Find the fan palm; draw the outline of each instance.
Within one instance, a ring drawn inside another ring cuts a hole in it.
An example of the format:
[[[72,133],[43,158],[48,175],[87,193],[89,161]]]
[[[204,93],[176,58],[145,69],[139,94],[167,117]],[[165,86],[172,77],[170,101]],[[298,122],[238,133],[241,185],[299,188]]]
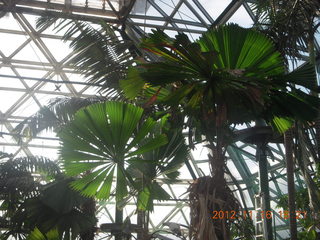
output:
[[[132,179],[125,169],[125,163],[135,159],[138,155],[155,149],[167,143],[167,139],[165,135],[161,134],[154,136],[148,136],[152,133],[152,129],[157,125],[157,122],[151,118],[143,119],[143,109],[132,105],[119,102],[105,102],[91,105],[78,111],[73,120],[58,133],[62,143],[60,154],[62,161],[63,167],[68,175],[73,176],[77,176],[84,173],[86,176],[77,180],[71,184],[74,189],[82,191],[83,195],[90,196],[94,196],[105,199],[109,197],[114,173],[117,177],[116,198],[119,202],[128,194],[127,183],[133,184]],[[139,146],[142,140],[146,140],[145,144]],[[141,120],[142,122],[141,128],[139,126]]]
[[[224,153],[229,140],[227,135],[230,125],[246,122],[261,118],[265,119],[277,129],[282,132],[289,128],[293,117],[300,119],[315,117],[318,100],[290,86],[290,82],[294,82],[303,86],[308,87],[306,82],[301,81],[301,72],[312,74],[312,67],[308,66],[298,72],[286,75],[283,60],[269,39],[256,31],[242,28],[233,24],[208,31],[196,42],[192,42],[183,34],[179,34],[173,40],[161,31],[155,31],[147,38],[143,40],[141,47],[162,57],[161,62],[139,63],[138,75],[122,82],[123,87],[132,85],[132,81],[145,82],[152,86],[168,87],[169,83],[173,91],[163,100],[167,105],[176,106],[181,106],[181,111],[194,118],[198,118],[201,123],[202,134],[206,136],[207,145],[211,152],[209,158],[211,173],[211,178],[199,178],[190,189],[196,191],[190,193],[191,203],[195,208],[191,209],[192,215],[192,228],[191,235],[193,239],[229,239],[228,226],[232,220],[223,219],[211,222],[210,215],[213,210],[231,211],[237,209],[238,204],[226,185],[224,177],[225,164]],[[310,105],[310,101],[317,104]]]
[[[109,199],[114,176],[116,176],[116,184],[115,182],[117,208],[116,217],[116,223],[122,224],[122,214],[120,210],[120,202],[125,200],[128,195],[128,187],[133,191],[130,195],[138,194],[138,210],[152,210],[152,199],[165,200],[170,197],[155,180],[161,173],[170,178],[176,178],[177,170],[185,160],[186,149],[181,136],[177,133],[168,141],[167,116],[164,116],[158,121],[146,116],[142,108],[119,102],[106,102],[93,104],[78,111],[75,115],[73,120],[58,133],[62,144],[60,151],[61,162],[67,175],[79,177],[70,184],[72,188],[79,191],[84,195],[90,197],[94,196],[99,199]]]
[[[58,30],[66,30],[64,40],[72,39],[71,46],[74,51],[78,53],[70,62],[94,84],[104,85],[100,90],[106,95],[115,97],[111,94],[118,90],[117,84],[119,79],[124,77],[125,71],[132,62],[130,59],[133,47],[130,42],[118,40],[118,36],[111,27],[101,23],[98,30],[86,23],[77,21],[72,21],[64,19],[54,28]],[[184,151],[179,148],[185,148],[181,142],[179,146],[173,145],[183,138],[175,136],[169,142],[169,147],[164,146],[163,149],[167,155],[158,153],[154,150],[151,158],[144,156],[140,165],[134,160],[130,165],[129,169],[134,169],[134,166],[143,166],[150,171],[144,172],[141,180],[141,175],[133,175],[134,180],[143,182],[143,185],[136,183],[134,186],[137,192],[139,196],[139,210],[151,210],[153,199],[163,200],[168,198],[169,196],[155,180],[160,174],[165,174],[172,179],[177,176],[176,170],[181,164],[181,159],[172,155],[172,151],[176,151],[180,158]],[[48,106],[41,108],[39,112],[19,125],[16,130],[23,135],[31,133],[31,137],[45,129],[53,129],[58,132],[62,129],[60,137],[66,133],[68,127],[78,121],[74,121],[71,125],[67,124],[75,118],[75,114],[80,108],[85,107],[94,103],[106,100],[106,98],[92,98],[88,99],[76,98],[68,99],[54,99]],[[46,16],[38,20],[38,27],[47,27],[58,20],[49,16]],[[100,192],[101,194],[96,193],[98,198],[102,197],[106,198],[109,194],[104,194]],[[107,174],[109,178],[104,180],[109,184],[112,177]],[[88,177],[89,171],[79,176]],[[147,191],[159,192],[158,196]],[[92,195],[92,193],[88,193],[82,188],[84,194]],[[97,182],[91,181],[91,190],[94,186],[92,184]],[[128,175],[126,180],[130,181],[130,175]],[[158,135],[164,130],[160,128]],[[125,185],[122,190],[126,193]],[[155,125],[148,120],[150,125]],[[152,172],[150,168],[156,168]],[[123,180],[120,175],[119,181]],[[158,163],[156,157],[160,158]],[[101,151],[103,157],[105,153]],[[128,49],[130,50],[131,54],[129,54]],[[120,194],[121,187],[118,192]],[[132,181],[130,185],[133,186]]]

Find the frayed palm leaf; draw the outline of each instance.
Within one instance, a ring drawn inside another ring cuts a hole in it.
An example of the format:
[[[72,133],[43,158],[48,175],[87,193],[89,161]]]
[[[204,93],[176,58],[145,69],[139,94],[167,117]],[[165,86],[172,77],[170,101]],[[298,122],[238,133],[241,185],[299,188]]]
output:
[[[25,119],[24,121],[17,125],[14,131],[20,139],[25,138],[29,139],[35,136],[45,130],[53,130],[58,131],[65,125],[70,122],[73,118],[75,113],[80,109],[94,103],[106,101],[108,99],[104,97],[93,97],[85,98],[73,97],[69,98],[65,97],[63,98],[56,98],[51,100],[48,105],[43,107],[36,113],[32,116]]]
[[[25,157],[14,159],[9,154],[1,154],[8,156],[10,159],[0,164],[0,196],[2,215],[6,220],[5,226],[1,225],[5,230],[0,239],[10,239],[10,237],[14,237],[16,239],[24,239],[24,237],[30,230],[25,223],[26,219],[24,215],[19,211],[25,201],[38,196],[43,188],[43,181],[52,179],[55,176],[60,173],[59,167],[55,163],[44,157]]]
[[[277,0],[275,1],[256,1],[253,4],[254,11],[257,17],[257,21],[255,25],[258,28],[275,42],[277,50],[281,52],[283,56],[295,59],[304,59],[303,52],[307,52],[311,51],[310,46],[314,40],[314,36],[320,24],[318,18],[319,16],[320,4],[318,0],[298,1],[294,0],[282,1]]]
[[[99,91],[100,91],[104,94],[115,94],[119,93],[119,80],[125,78],[128,67],[132,65],[133,61],[132,55],[129,49],[133,46],[132,42],[127,40],[121,40],[120,34],[116,32],[114,28],[102,21],[95,26],[83,21],[56,18],[58,17],[45,16],[40,17],[37,22],[37,27],[47,27],[55,23],[55,30],[64,32],[63,40],[71,40],[70,46],[76,54],[69,62],[71,64],[82,74],[87,78],[89,82],[102,85]]]

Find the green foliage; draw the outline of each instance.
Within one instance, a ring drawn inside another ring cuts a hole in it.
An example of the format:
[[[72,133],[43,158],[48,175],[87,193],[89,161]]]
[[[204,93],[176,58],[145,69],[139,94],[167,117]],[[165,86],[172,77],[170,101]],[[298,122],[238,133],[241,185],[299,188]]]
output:
[[[64,18],[53,17],[49,15],[44,15],[37,20],[37,28],[47,27],[55,23],[54,29],[58,32],[64,32],[63,36],[64,40],[70,40],[70,46],[76,54],[70,61],[77,71],[84,75],[91,84],[99,85],[99,90],[104,94],[118,93],[119,87],[119,80],[124,78],[126,75],[127,68],[132,65],[133,60],[132,59],[131,51],[127,51],[134,46],[131,41],[125,40],[120,40],[116,33],[115,28],[101,21],[96,24],[96,28],[89,23],[84,21],[75,20]],[[119,29],[120,34],[122,33]]]
[[[315,213],[311,210],[310,206],[310,202],[309,193],[307,188],[301,188],[296,191],[295,196],[296,209],[297,211],[306,212],[306,217],[304,218],[299,218],[298,223],[302,226],[302,230],[298,233],[298,238],[302,240],[316,240],[318,236],[316,229],[316,226],[319,226],[319,222],[318,217],[315,217]],[[277,207],[288,211],[288,196],[287,194],[280,197]],[[316,174],[313,180],[319,189],[320,185],[320,167],[318,164]]]
[[[133,67],[130,67],[128,73],[126,80],[120,80],[120,86],[124,92],[126,97],[130,99],[134,99],[140,93],[141,89],[145,86],[145,82],[139,76],[139,70]]]
[[[75,113],[80,109],[84,107],[98,102],[102,102],[107,99],[103,97],[91,97],[87,98],[71,97],[64,97],[62,98],[57,98],[51,99],[49,103],[45,106],[41,107],[38,112],[24,120],[15,127],[14,132],[17,133],[17,137],[30,139],[45,130],[57,131],[72,120]]]
[[[222,148],[226,147],[228,139],[231,135],[230,125],[249,122],[259,119],[265,120],[276,130],[282,133],[289,129],[295,120],[312,121],[318,114],[319,101],[317,97],[310,96],[307,92],[315,89],[311,82],[317,78],[312,65],[308,64],[288,74],[284,60],[270,39],[256,30],[242,28],[234,24],[213,28],[202,35],[198,41],[191,42],[186,35],[180,33],[173,39],[160,30],[155,31],[142,41],[141,47],[145,50],[152,52],[160,57],[159,62],[137,62],[137,68],[131,70],[130,77],[123,81],[121,85],[130,98],[139,97],[141,92],[145,92],[146,86],[168,90],[168,94],[162,99],[161,103],[174,109],[188,117],[189,139],[191,143],[193,136],[203,134],[213,146],[209,146],[215,155],[212,166],[221,166],[212,174],[215,176],[224,171]],[[202,236],[211,235],[207,225],[199,225],[199,221],[195,220],[194,226],[199,226],[199,231]],[[307,88],[302,92],[297,85]],[[225,226],[221,226],[221,231],[225,231]],[[144,194],[150,194],[149,188]],[[197,207],[192,208],[198,214],[195,209],[200,209]],[[157,97],[156,92],[153,97]],[[216,187],[212,191],[216,192]],[[218,232],[216,227],[214,232]]]
[[[161,132],[165,133],[170,142],[152,151],[142,154],[141,158],[134,159],[130,162],[127,170],[133,178],[135,182],[135,187],[138,191],[138,210],[153,210],[153,200],[168,200],[172,197],[160,186],[160,184],[155,180],[162,175],[168,178],[168,183],[172,183],[179,175],[178,169],[183,165],[187,158],[188,150],[185,144],[184,137],[180,131],[166,127],[168,124],[166,118],[162,118],[162,126],[154,129],[155,134]]]
[[[26,240],[60,240],[60,238],[57,229],[54,229],[45,234],[44,234],[37,228],[36,228],[27,236]]]
[[[53,229],[57,229],[58,232],[61,239],[74,239],[82,233],[90,229],[95,226],[96,222],[95,216],[91,214],[91,215],[81,209],[81,206],[87,201],[91,199],[87,199],[80,204],[76,201],[67,197],[78,194],[77,192],[71,190],[68,185],[65,187],[69,189],[64,198],[68,200],[67,206],[71,208],[66,209],[64,201],[59,200],[59,198],[55,188],[51,189],[56,196],[52,201],[48,203],[44,201],[48,199],[48,192],[44,193],[40,197],[28,199],[23,205],[21,210],[21,214],[25,219],[24,221],[28,223],[31,229],[35,227],[39,228],[40,232],[48,232]],[[53,200],[57,200],[56,204]],[[51,193],[50,197],[54,196]],[[61,209],[63,211],[56,211]],[[55,183],[59,185],[59,182]],[[81,198],[78,195],[77,198]]]
[[[48,180],[52,179],[55,175],[59,173],[60,171],[57,165],[53,162],[46,158],[42,157],[25,157],[13,159],[10,155],[6,154],[1,154],[4,156],[9,156],[10,158],[6,161],[0,163],[0,186],[1,190],[0,194],[1,204],[1,210],[7,211],[6,212],[4,217],[9,217],[16,212],[21,203],[26,199],[34,196],[39,194],[39,190],[40,190],[42,186],[40,183],[41,180]],[[36,180],[32,174],[40,174],[40,177]]]
[[[285,74],[285,66],[282,58],[275,48],[271,40],[260,33],[251,29],[245,29],[233,24],[212,29],[203,34],[197,42],[191,42],[185,34],[178,34],[175,39],[171,39],[164,33],[160,31],[155,31],[147,38],[143,40],[141,47],[162,57],[162,62],[146,63],[138,63],[138,68],[135,68],[126,83],[122,85],[127,94],[134,81],[142,84],[135,85],[135,90],[131,92],[130,99],[138,94],[138,87],[143,86],[142,81],[154,87],[159,86],[166,88],[172,86],[171,92],[163,99],[163,103],[173,106],[182,105],[186,114],[191,113],[201,119],[205,119],[211,127],[216,122],[211,119],[222,119],[227,125],[247,122],[257,119],[265,119],[278,131],[283,132],[290,127],[294,119],[310,120],[317,115],[316,106],[320,105],[318,99],[291,87],[295,84],[315,90],[311,83],[315,78],[315,72],[311,64],[307,65],[289,74]],[[224,108],[223,113],[219,113],[218,107]]]
[[[59,239],[67,239],[74,238],[87,229],[95,225],[96,221],[95,216],[85,213],[81,210],[81,206],[90,200],[73,191],[69,187],[69,182],[73,179],[67,179],[62,176],[59,168],[54,161],[41,157],[28,157],[13,159],[9,154],[0,154],[10,158],[6,161],[0,163],[0,186],[1,190],[0,194],[1,208],[2,214],[0,223],[2,229],[4,229],[0,239],[8,239],[12,238],[19,239],[24,239],[35,227],[45,233],[49,232],[48,239],[51,235],[52,229],[56,229],[59,233]],[[36,231],[29,236],[37,237]],[[50,182],[46,184],[43,182]]]
[[[233,238],[233,239],[238,238],[248,240],[253,240],[254,238],[254,234],[255,230],[252,219],[249,217],[245,218],[242,218],[234,222],[231,226],[231,234]]]
[[[126,162],[136,158],[140,155],[153,150],[166,144],[168,140],[165,135],[160,133],[151,135],[153,130],[160,124],[151,118],[143,119],[143,109],[130,104],[126,104],[119,102],[107,102],[92,105],[77,112],[73,121],[62,130],[59,134],[62,144],[60,152],[63,166],[67,174],[71,176],[77,176],[80,174],[85,174],[80,178],[71,183],[72,188],[81,191],[83,195],[106,199],[109,197],[114,174],[116,174],[117,180],[117,190],[116,197],[117,201],[122,200],[128,193],[127,185],[133,185],[132,179],[125,169]]]
[[[116,200],[120,203],[128,194],[129,188],[137,193],[139,210],[153,210],[153,200],[168,200],[170,196],[156,181],[157,176],[164,175],[168,178],[173,180],[179,175],[178,170],[186,160],[187,150],[182,134],[177,130],[172,130],[168,120],[168,115],[160,116],[159,121],[147,116],[142,108],[119,102],[106,102],[91,105],[78,111],[71,122],[58,133],[63,145],[60,150],[61,162],[67,174],[77,178],[70,185],[74,189],[89,197],[94,196],[100,199],[109,199],[114,177],[116,177]]]
[[[318,0],[297,1],[293,0],[281,1],[279,0],[269,1],[260,0],[253,3],[255,15],[258,18],[254,25],[275,42],[277,50],[281,52],[286,59],[304,59],[304,55],[303,52],[313,51],[310,46],[314,40],[314,35],[319,26],[319,22],[317,19],[319,15],[320,4]]]

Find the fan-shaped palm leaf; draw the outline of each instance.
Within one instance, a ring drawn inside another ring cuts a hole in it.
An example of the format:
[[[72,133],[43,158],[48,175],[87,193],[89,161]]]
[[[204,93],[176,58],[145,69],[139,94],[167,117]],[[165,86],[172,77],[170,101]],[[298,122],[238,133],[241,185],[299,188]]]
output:
[[[158,132],[163,131],[167,136],[169,140],[168,144],[149,152],[142,154],[141,158],[135,159],[129,162],[128,171],[134,180],[135,182],[135,187],[138,191],[138,198],[137,202],[139,210],[153,210],[153,200],[169,200],[171,197],[159,184],[156,179],[161,176],[166,177],[168,182],[173,181],[180,175],[178,170],[184,163],[186,161],[188,152],[187,147],[185,144],[184,137],[178,129],[173,130],[169,128],[159,128],[155,131]],[[166,124],[164,120],[163,124]]]
[[[187,108],[197,109],[206,114],[205,119],[215,119],[219,118],[225,122],[234,123],[241,123],[263,117],[270,121],[285,121],[284,115],[272,116],[272,98],[275,94],[284,98],[287,96],[288,87],[293,88],[291,84],[298,84],[304,87],[311,87],[309,79],[314,79],[315,75],[314,69],[309,64],[291,74],[285,74],[284,61],[273,45],[272,41],[257,31],[242,28],[236,25],[232,24],[207,31],[198,41],[193,43],[183,34],[177,35],[176,39],[172,39],[160,31],[154,31],[149,38],[145,39],[141,46],[145,49],[162,57],[164,61],[153,63],[140,63],[139,74],[134,74],[130,79],[122,81],[123,88],[129,93],[128,87],[135,79],[139,82],[143,81],[155,86],[167,86],[174,83],[174,91],[165,98],[165,102],[170,105],[184,103]],[[318,99],[312,99],[303,93],[296,94],[293,90],[291,94],[292,99],[304,106],[300,115],[302,117],[316,114],[316,109],[306,99],[317,103]],[[292,117],[296,114],[290,108],[286,111],[288,117]],[[218,118],[218,105],[224,109]],[[280,127],[285,125],[274,124],[274,126]],[[279,131],[283,131],[287,128],[278,128]]]
[[[236,25],[230,25],[214,30],[210,30],[201,37],[198,41],[193,43],[183,34],[177,35],[176,39],[171,39],[161,31],[156,31],[143,41],[142,47],[163,57],[164,61],[155,63],[140,64],[141,68],[140,75],[145,81],[154,86],[164,86],[175,82],[177,90],[166,99],[169,104],[178,103],[184,98],[186,105],[193,108],[205,107],[207,111],[215,113],[214,107],[216,103],[227,105],[226,119],[231,120],[232,113],[241,113],[243,109],[247,109],[253,114],[257,114],[261,112],[270,88],[270,81],[265,77],[268,76],[284,73],[284,69],[280,55],[275,50],[272,42],[259,33],[254,31],[242,28]],[[244,120],[248,120],[247,114],[242,114],[244,119],[239,119],[239,115],[232,120],[240,122]],[[203,104],[205,102],[213,104]]]
[[[141,154],[151,151],[167,143],[167,138],[164,134],[150,135],[153,129],[158,123],[151,118],[143,119],[143,109],[130,104],[126,104],[118,102],[107,102],[94,104],[78,111],[75,116],[73,121],[68,125],[58,134],[61,140],[62,144],[60,151],[63,166],[67,174],[73,176],[77,176],[83,173],[83,177],[75,181],[71,184],[74,189],[79,190],[86,196],[95,196],[98,198],[109,198],[113,177],[116,173],[117,178],[116,191],[116,199],[121,200],[128,192],[127,188],[128,184],[134,185],[131,178],[126,171],[126,161],[135,158]],[[140,143],[144,140],[144,145]]]

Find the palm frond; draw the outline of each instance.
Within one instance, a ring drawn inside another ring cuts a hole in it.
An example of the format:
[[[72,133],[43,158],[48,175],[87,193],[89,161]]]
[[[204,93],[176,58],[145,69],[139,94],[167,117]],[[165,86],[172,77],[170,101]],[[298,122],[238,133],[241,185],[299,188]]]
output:
[[[44,234],[37,228],[36,228],[27,236],[26,240],[60,240],[60,238],[59,233],[57,229],[53,229],[48,232],[49,233]]]
[[[12,156],[14,155],[10,154],[0,151],[0,159],[5,159],[12,158]]]
[[[24,237],[29,231],[24,213],[20,211],[25,201],[37,197],[44,187],[43,182],[46,180],[50,180],[60,173],[58,165],[54,162],[46,158],[34,156],[32,157],[23,157],[14,159],[10,156],[9,160],[0,163],[0,195],[2,216],[7,219],[5,226],[2,225],[6,230],[1,237],[1,239],[10,239],[10,237],[14,237],[17,239],[24,239]]]
[[[127,170],[135,181],[135,187],[138,191],[138,199],[137,201],[139,210],[146,210],[153,211],[153,200],[167,200],[172,197],[156,182],[157,177],[163,176],[167,178],[167,182],[171,183],[176,180],[179,175],[179,168],[187,161],[188,149],[185,143],[184,137],[182,134],[182,129],[172,129],[168,128],[167,121],[163,119],[163,126],[154,127],[153,135],[162,132],[166,134],[168,138],[168,143],[149,152],[142,154],[141,158],[130,160]]]
[[[144,119],[143,115],[144,109],[132,105],[119,102],[107,102],[103,103],[96,103],[80,110],[76,113],[73,121],[61,130],[58,134],[62,142],[60,153],[63,166],[69,176],[76,176],[83,174],[82,178],[80,178],[71,183],[72,188],[78,190],[85,196],[95,196],[98,198],[105,199],[109,198],[113,177],[115,173],[117,177],[116,198],[117,202],[121,200],[128,194],[128,186],[134,186],[132,179],[126,170],[126,162],[131,159],[162,146],[167,143],[167,137],[163,134],[159,134],[149,137],[149,135],[157,124],[157,122],[151,118]]]
[[[58,164],[50,159],[42,156],[30,156],[26,157],[16,158],[12,160],[13,165],[15,165],[17,170],[22,171],[41,174],[46,176],[53,177],[61,173]]]
[[[210,30],[202,35],[199,40],[193,43],[183,34],[178,34],[174,40],[161,31],[155,31],[147,38],[143,40],[141,47],[162,57],[161,61],[149,63],[139,63],[138,67],[129,75],[129,79],[122,81],[122,87],[131,97],[136,96],[141,86],[148,84],[155,87],[167,87],[171,85],[172,91],[163,99],[163,103],[170,106],[184,106],[186,112],[204,119],[203,124],[213,127],[218,118],[224,122],[239,124],[262,118],[267,119],[278,131],[282,132],[292,124],[292,120],[296,117],[302,120],[311,120],[315,113],[320,100],[309,96],[298,89],[295,89],[294,84],[298,84],[310,90],[317,90],[312,84],[317,79],[312,64],[307,64],[289,74],[285,74],[285,66],[283,57],[279,53],[271,40],[260,32],[252,29],[245,29],[235,24],[230,24]],[[224,113],[218,115],[217,106],[224,106]],[[285,104],[286,99],[295,105]],[[277,102],[281,106],[276,106]]]
[[[59,131],[60,128],[71,121],[75,113],[80,109],[91,104],[104,101],[107,99],[104,97],[91,97],[87,98],[71,97],[64,97],[62,98],[56,98],[51,100],[48,105],[43,107],[36,113],[32,116],[27,118],[15,127],[14,132],[20,137],[31,138],[35,136],[45,130],[51,130]]]
[[[133,61],[133,58],[129,50],[134,44],[130,41],[121,39],[120,34],[117,34],[114,28],[102,21],[98,23],[95,28],[91,23],[81,21],[66,19],[60,19],[47,15],[39,18],[37,22],[37,27],[46,27],[51,26],[54,22],[57,26],[53,27],[58,31],[64,31],[63,40],[70,40],[70,46],[76,54],[69,62],[71,64],[92,83],[103,85],[100,89],[101,92],[105,94],[111,90],[113,94],[119,93],[119,80],[125,78],[128,67],[132,65]]]
[[[320,5],[319,1],[315,0],[302,1],[298,0],[298,1],[293,0],[283,1],[275,0],[277,1],[257,1],[253,4],[255,13],[257,17],[257,21],[254,25],[275,42],[277,50],[281,52],[284,57],[294,58],[294,60],[303,58],[303,52],[307,52],[311,49],[308,49],[309,45],[314,39],[314,35],[319,25],[319,21],[317,19],[319,16]]]
[[[0,195],[0,199],[3,201],[2,204],[3,209],[10,215],[12,210],[14,212],[17,207],[26,199],[37,196],[44,185],[40,181],[48,180],[52,179],[60,173],[60,169],[56,163],[46,158],[33,156],[34,157],[25,157],[13,159],[0,163],[0,186],[1,190]]]

